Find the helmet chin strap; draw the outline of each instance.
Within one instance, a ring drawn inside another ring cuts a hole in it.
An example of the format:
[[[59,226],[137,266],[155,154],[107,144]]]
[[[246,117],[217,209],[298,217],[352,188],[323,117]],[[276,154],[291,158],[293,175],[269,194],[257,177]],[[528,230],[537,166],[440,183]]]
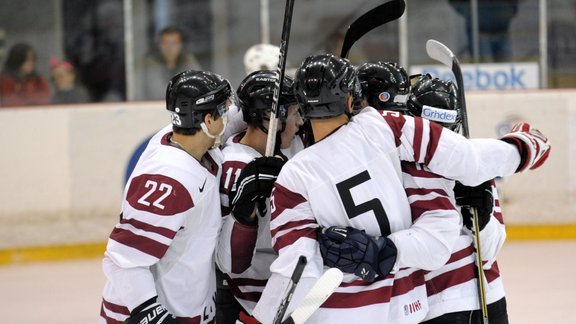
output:
[[[224,133],[226,129],[227,123],[227,116],[226,115],[222,116],[223,127],[220,133],[215,135],[210,133],[204,121],[200,125],[202,130],[205,135],[212,139],[215,139],[215,142],[214,147],[219,145],[220,143],[221,137]]]

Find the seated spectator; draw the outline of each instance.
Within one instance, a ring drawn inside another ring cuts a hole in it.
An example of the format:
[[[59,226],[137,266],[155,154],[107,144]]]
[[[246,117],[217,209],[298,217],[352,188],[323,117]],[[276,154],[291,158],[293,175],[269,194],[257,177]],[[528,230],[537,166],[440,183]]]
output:
[[[24,43],[17,43],[10,49],[2,71],[0,74],[0,106],[16,106],[39,105],[50,104],[51,98],[50,91],[47,83],[43,77],[37,73],[36,68],[37,55],[34,49],[31,45]]]
[[[88,102],[89,98],[88,92],[84,86],[76,82],[76,73],[72,64],[66,61],[59,61],[54,57],[50,57],[51,74],[51,78],[54,85],[54,92],[52,96],[52,103],[57,104]]]
[[[165,90],[169,80],[175,75],[185,70],[203,70],[196,59],[192,54],[184,52],[184,34],[178,27],[169,26],[160,31],[157,44],[157,49],[152,53],[146,56],[143,61],[138,65],[136,81],[136,100],[163,100],[165,97]]]

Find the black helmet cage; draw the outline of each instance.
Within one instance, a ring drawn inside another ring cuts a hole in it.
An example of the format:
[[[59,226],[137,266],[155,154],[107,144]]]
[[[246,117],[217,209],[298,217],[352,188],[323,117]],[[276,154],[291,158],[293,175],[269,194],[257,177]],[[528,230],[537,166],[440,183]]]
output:
[[[230,83],[218,75],[210,72],[198,71],[189,70],[179,73],[170,80],[167,87],[166,98],[167,110],[171,111],[172,115],[172,124],[183,129],[200,129],[203,122],[205,113],[212,113],[215,118],[225,115],[227,111],[227,100],[231,98],[232,92]]]
[[[365,63],[357,68],[357,72],[358,78],[362,87],[362,91],[368,101],[369,105],[379,110],[390,110],[406,112],[406,102],[408,98],[410,87],[409,77],[405,69],[394,62],[379,62],[375,63]]]
[[[431,107],[437,112],[441,113],[442,111],[449,112],[456,111],[455,121],[450,123],[443,122],[432,119],[435,122],[455,132],[459,132],[461,126],[462,120],[460,104],[458,98],[456,85],[451,81],[446,81],[435,78],[428,74],[421,76],[414,84],[407,103],[407,113],[408,115],[431,119],[427,116],[423,116],[423,110],[425,106]]]
[[[263,122],[269,119],[273,101],[274,92],[276,88],[277,75],[274,71],[266,70],[256,71],[248,75],[242,82],[237,90],[238,101],[243,114],[244,121],[250,125],[258,127],[267,133],[267,129],[263,126]],[[278,109],[276,117],[285,125],[288,106],[296,103],[296,100],[293,89],[293,79],[285,75],[282,84],[282,88],[279,95]]]
[[[334,117],[349,112],[347,99],[349,94],[353,92],[353,98],[361,98],[361,89],[352,64],[346,59],[340,58],[331,54],[324,54],[307,57],[296,72],[295,91],[298,101],[303,112],[304,118],[320,119]]]

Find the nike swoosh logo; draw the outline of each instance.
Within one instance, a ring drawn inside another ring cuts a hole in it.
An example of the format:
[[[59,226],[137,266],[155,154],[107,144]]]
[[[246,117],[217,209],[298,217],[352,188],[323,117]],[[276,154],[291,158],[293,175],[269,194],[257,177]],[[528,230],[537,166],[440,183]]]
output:
[[[202,193],[204,189],[206,182],[207,178],[206,178],[202,186],[203,187],[199,187],[199,191]]]

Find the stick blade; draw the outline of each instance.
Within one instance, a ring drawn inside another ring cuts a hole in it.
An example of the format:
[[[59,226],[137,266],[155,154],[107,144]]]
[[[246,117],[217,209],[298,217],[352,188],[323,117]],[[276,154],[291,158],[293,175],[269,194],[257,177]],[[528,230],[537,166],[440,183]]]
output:
[[[300,307],[299,305],[290,316],[294,324],[303,324],[330,296],[341,283],[343,279],[343,272],[336,268],[330,268],[321,276],[301,302]]]
[[[404,0],[393,0],[382,4],[372,9],[361,16],[352,23],[347,29],[343,43],[340,57],[346,58],[353,44],[364,35],[370,31],[378,27],[401,17],[405,10],[405,4]]]
[[[429,39],[426,43],[426,49],[428,56],[437,61],[440,62],[446,66],[452,67],[453,61],[455,57],[451,50],[446,46],[440,42],[432,39]]]

